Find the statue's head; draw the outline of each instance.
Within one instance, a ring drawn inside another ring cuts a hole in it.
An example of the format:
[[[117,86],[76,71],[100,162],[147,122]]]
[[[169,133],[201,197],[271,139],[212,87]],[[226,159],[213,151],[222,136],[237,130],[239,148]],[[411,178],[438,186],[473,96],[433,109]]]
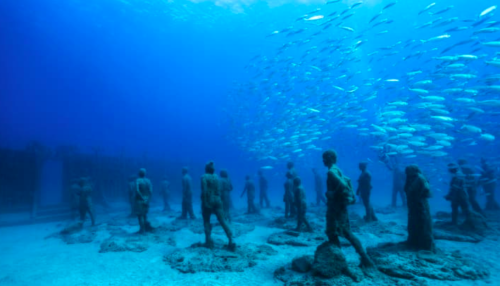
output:
[[[359,164],[359,168],[361,171],[365,171],[367,168],[368,162],[360,162]]]
[[[406,167],[405,172],[408,177],[417,176],[419,174],[421,174],[421,171],[417,165],[410,165]]]
[[[337,163],[337,152],[331,149],[326,151],[323,154],[323,162],[325,166],[329,167],[332,165]]]
[[[300,186],[301,184],[301,179],[298,177],[296,177],[296,179],[295,177],[293,181],[294,185],[295,186]]]
[[[141,168],[139,171],[139,176],[140,178],[144,178],[146,175],[146,170],[145,168]]]
[[[183,167],[182,169],[182,173],[183,175],[188,174],[189,170],[188,167]]]
[[[220,171],[220,177],[224,178],[228,178],[228,174],[227,170],[223,169]]]
[[[465,159],[460,159],[456,162],[458,162],[458,165],[463,166],[468,164],[467,160]]]
[[[214,174],[215,171],[214,162],[211,161],[207,163],[205,167],[205,172],[209,174]]]
[[[448,165],[448,169],[450,173],[455,174],[457,173],[459,169],[459,165],[455,163],[449,163]]]

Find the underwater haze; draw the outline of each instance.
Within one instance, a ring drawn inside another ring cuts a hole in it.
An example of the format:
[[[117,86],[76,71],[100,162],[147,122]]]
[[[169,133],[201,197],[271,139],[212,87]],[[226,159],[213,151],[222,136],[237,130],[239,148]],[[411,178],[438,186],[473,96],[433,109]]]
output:
[[[207,162],[214,161],[217,175],[222,168],[228,169],[234,188],[235,207],[246,207],[246,197],[240,196],[245,187],[245,176],[250,174],[258,187],[260,169],[269,180],[269,195],[272,207],[284,207],[283,190],[287,162],[293,162],[302,180],[309,205],[317,201],[312,169],[317,168],[324,182],[326,171],[322,158],[323,151],[334,149],[338,154],[338,165],[357,188],[360,162],[366,162],[372,177],[373,190],[371,200],[381,221],[397,223],[393,242],[406,235],[406,210],[395,213],[384,208],[391,203],[394,169],[417,164],[429,182],[432,195],[429,201],[433,213],[450,210],[450,203],[445,197],[450,188],[449,163],[465,160],[478,187],[497,182],[500,162],[500,12],[498,1],[490,0],[78,0],[1,0],[0,5],[0,107],[0,149],[23,149],[34,140],[55,150],[59,146],[75,146],[84,153],[91,154],[97,149],[110,156],[146,157],[174,163],[179,177],[171,177],[173,197],[181,201],[181,165],[192,169],[195,210],[199,220],[199,176]],[[229,285],[247,282],[251,285],[283,285],[293,280],[276,279],[274,271],[297,253],[292,248],[276,252],[265,265],[256,266],[267,275],[246,272],[242,279],[236,269],[220,284]],[[236,220],[241,244],[269,237],[274,229],[249,219]],[[217,279],[201,276],[200,271],[175,268],[172,258],[168,272],[179,285],[218,285]],[[180,230],[167,242],[155,237],[155,242],[170,243],[177,239],[177,248],[188,247],[204,232],[200,229]],[[99,285],[149,285],[147,278],[115,273],[121,280],[108,279],[99,273]],[[451,251],[465,247],[456,241],[470,243],[473,236],[453,236],[454,242],[439,245]],[[314,228],[323,234],[325,210],[318,206],[307,213],[320,219]],[[495,188],[492,192],[479,191],[477,200],[482,207],[499,193]],[[372,246],[384,241],[365,228],[363,245]],[[469,285],[484,278],[479,274],[475,278],[435,285]],[[161,267],[147,273],[157,285],[162,285]],[[152,179],[155,190],[160,188],[159,170],[154,170]],[[13,285],[21,285],[28,280],[5,278],[0,277]],[[497,251],[497,245],[490,241],[481,251]],[[141,263],[163,261],[141,254]],[[257,226],[255,233],[245,237],[248,225]],[[299,254],[313,254],[315,249],[303,248]],[[499,266],[500,258],[484,262]],[[158,219],[170,225],[172,216]],[[106,264],[121,258],[107,256]],[[273,214],[271,209],[263,213],[267,219]],[[68,280],[58,280],[54,285],[64,285]],[[126,264],[122,269],[133,269],[133,264]],[[90,265],[83,265],[87,272],[93,271]],[[62,178],[49,179],[57,185]],[[85,285],[83,278],[73,285]],[[496,175],[485,178],[489,170]],[[409,279],[417,285],[421,280]],[[49,285],[46,279],[39,285]]]

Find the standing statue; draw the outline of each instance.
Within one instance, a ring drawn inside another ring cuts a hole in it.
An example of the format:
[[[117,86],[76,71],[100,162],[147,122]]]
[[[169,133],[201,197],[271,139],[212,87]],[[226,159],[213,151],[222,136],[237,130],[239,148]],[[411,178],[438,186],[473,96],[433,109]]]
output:
[[[496,179],[495,169],[483,158],[481,158],[481,162],[482,172],[480,180],[480,183],[486,196],[486,203],[485,210],[500,210],[500,204],[495,200],[496,185],[497,177]]]
[[[130,217],[132,217],[136,216],[135,206],[136,188],[136,183],[137,177],[135,176],[131,176],[128,181],[128,186],[127,184],[128,190],[128,197],[130,206],[131,214],[130,212]]]
[[[224,230],[229,241],[228,246],[229,248],[234,250],[235,246],[232,239],[232,233],[225,219],[224,215],[220,183],[218,177],[215,173],[214,162],[209,162],[205,167],[205,173],[201,179],[201,192],[202,212],[206,241],[205,246],[209,248],[213,248],[213,242],[211,238],[211,233],[212,227],[210,221],[211,215],[215,214],[219,223]]]
[[[226,170],[221,170],[220,173],[220,180],[222,196],[223,209],[226,220],[230,222],[231,220],[230,212],[231,202],[231,191],[233,190],[233,186],[231,181]]]
[[[466,192],[468,196],[468,201],[473,210],[478,213],[484,216],[483,210],[482,210],[477,201],[477,184],[472,166],[468,165],[468,162],[464,159],[459,159],[458,163],[460,170],[464,176]]]
[[[296,177],[293,182],[294,184],[294,201],[296,205],[297,211],[297,224],[296,231],[300,231],[301,229],[302,224],[305,224],[308,232],[312,232],[313,230],[308,221],[306,217],[307,205],[307,203],[304,189],[302,185],[300,177]]]
[[[291,173],[287,171],[286,175],[287,179],[285,183],[284,182],[284,187],[285,191],[283,200],[285,204],[285,218],[294,217],[295,213],[293,212],[294,208],[292,208],[293,202],[293,177]]]
[[[188,213],[191,219],[196,219],[196,218],[193,211],[192,198],[192,191],[191,184],[192,180],[190,175],[188,173],[188,168],[183,166],[182,171],[182,176],[183,174],[182,183],[182,193],[183,197],[182,202],[182,214],[180,218],[181,219],[187,219],[187,218]]]
[[[261,208],[264,208],[264,203],[267,208],[271,207],[270,206],[270,202],[268,196],[268,182],[264,175],[263,170],[259,170],[258,172],[259,178],[260,198],[260,204]]]
[[[383,148],[385,149],[379,154],[379,160],[385,164],[386,166],[392,173],[393,184],[392,185],[392,199],[391,206],[396,209],[397,205],[397,200],[398,194],[401,198],[403,208],[407,205],[406,199],[406,195],[404,189],[406,179],[405,176],[405,172],[401,166],[399,165],[397,157],[393,156],[388,156],[387,153],[388,152],[387,148]]]
[[[337,153],[333,150],[328,150],[323,153],[323,163],[328,168],[327,179],[327,190],[326,194],[327,200],[326,227],[326,233],[330,242],[340,248],[341,246],[339,236],[346,238],[354,248],[360,257],[362,267],[373,267],[374,265],[372,261],[367,254],[358,238],[353,234],[350,225],[347,207],[355,202],[355,196],[353,192],[351,182],[349,178],[344,176],[341,171],[337,166]]]
[[[367,169],[367,162],[362,162],[358,164],[361,172],[362,172],[358,180],[358,187],[356,195],[361,197],[366,210],[366,214],[364,218],[366,222],[370,222],[378,220],[371,205],[370,200],[372,186],[371,183],[371,173]]]
[[[326,204],[326,200],[324,195],[323,192],[323,180],[320,175],[317,169],[313,167],[312,171],[314,175],[315,187],[316,198],[316,202],[317,206],[320,206],[321,202],[322,203]]]
[[[449,170],[452,176],[449,192],[445,197],[445,199],[451,202],[452,212],[452,223],[458,226],[459,207],[466,216],[465,223],[461,225],[472,230],[478,230],[486,228],[486,222],[483,216],[470,209],[468,196],[466,188],[467,188],[465,177],[461,171],[460,173],[460,168],[456,163],[451,163],[447,165]]]
[[[146,176],[146,171],[143,167],[139,171],[139,176],[136,180],[136,195],[135,199],[136,205],[135,207],[138,218],[140,228],[139,232],[143,235],[150,226],[147,220],[147,215],[149,211],[149,206],[152,193],[152,185],[150,181]]]
[[[163,179],[161,185],[161,191],[163,199],[164,207],[163,211],[170,211],[171,209],[169,202],[170,198],[170,183],[167,179],[167,177],[163,177]]]
[[[255,185],[253,181],[250,176],[246,175],[246,181],[244,189],[241,195],[242,198],[245,193],[247,193],[247,201],[248,209],[247,214],[252,214],[257,213],[257,210],[254,204],[255,192]]]
[[[95,226],[95,219],[93,206],[92,201],[92,187],[90,183],[88,178],[81,177],[79,181],[79,190],[77,194],[79,197],[79,201],[80,223],[83,224],[85,220],[87,212],[89,215],[91,220],[92,226]]]
[[[431,195],[429,184],[427,180],[422,174],[418,166],[414,165],[410,165],[405,169],[406,177],[406,181],[404,189],[408,200],[408,234],[407,245],[411,248],[418,250],[425,250],[435,252],[435,247],[432,228],[432,219],[428,199]]]

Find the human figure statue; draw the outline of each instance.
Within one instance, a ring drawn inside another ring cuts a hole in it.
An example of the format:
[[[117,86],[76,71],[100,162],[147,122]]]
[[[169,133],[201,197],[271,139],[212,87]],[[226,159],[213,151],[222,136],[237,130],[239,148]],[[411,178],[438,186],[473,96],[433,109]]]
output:
[[[294,201],[296,205],[297,211],[297,226],[295,230],[300,232],[302,224],[305,224],[306,227],[308,232],[312,232],[313,231],[306,217],[307,205],[307,203],[304,189],[302,185],[301,180],[298,176],[293,180],[294,186]]]
[[[452,223],[457,226],[458,222],[459,208],[461,208],[466,217],[465,221],[462,226],[476,231],[480,231],[487,228],[485,217],[470,209],[468,195],[466,190],[466,186],[467,188],[465,177],[461,171],[459,166],[455,163],[449,163],[448,166],[449,171],[452,175],[452,179],[450,183],[450,188],[449,192],[445,197],[446,200],[451,201],[452,209]]]
[[[242,198],[246,192],[247,196],[247,201],[248,209],[247,214],[252,214],[257,213],[257,210],[254,203],[255,195],[255,185],[253,181],[250,176],[246,175],[246,181],[244,189],[241,195]]]
[[[169,202],[170,200],[170,183],[167,179],[167,177],[163,177],[161,185],[161,191],[163,199],[164,208],[163,211],[170,211],[171,209]]]
[[[358,238],[352,232],[350,225],[347,207],[355,202],[355,196],[353,192],[351,182],[349,178],[344,176],[341,171],[337,166],[337,153],[333,150],[328,150],[323,153],[323,163],[328,168],[327,179],[327,190],[326,194],[327,200],[326,227],[326,233],[330,242],[340,248],[341,246],[339,236],[346,238],[352,245],[360,257],[362,267],[370,268],[374,266],[373,262],[368,256]]]
[[[182,206],[182,214],[180,218],[181,219],[187,219],[188,214],[189,215],[191,219],[196,219],[196,218],[193,211],[192,198],[192,190],[191,185],[192,181],[191,177],[188,173],[188,168],[183,166],[182,171],[183,176],[182,181],[182,189],[183,193]]]
[[[92,199],[92,187],[90,183],[88,178],[82,177],[79,181],[79,190],[77,194],[79,198],[80,223],[83,224],[85,220],[87,212],[89,214],[91,221],[92,226],[95,226],[95,219],[93,206]]]
[[[283,200],[285,204],[285,218],[288,218],[295,217],[295,213],[292,211],[296,208],[292,208],[293,203],[294,205],[293,190],[293,175],[289,172],[287,172],[286,175],[287,180],[285,181],[284,186],[285,191]]]
[[[288,173],[289,171],[292,176],[292,180],[293,179],[298,176],[298,175],[294,167],[294,163],[290,161],[290,162],[287,163],[287,167]]]
[[[321,176],[316,168],[313,168],[312,171],[314,175],[315,187],[316,198],[316,202],[317,206],[320,206],[321,202],[322,203],[326,204],[326,200],[324,195],[323,192],[324,191],[323,186],[323,180],[321,177]]]
[[[214,162],[208,162],[205,167],[205,173],[201,179],[201,193],[202,213],[206,240],[205,242],[205,246],[212,249],[214,245],[211,236],[212,227],[210,221],[211,215],[215,214],[219,223],[224,230],[228,239],[228,246],[231,250],[235,248],[232,238],[232,234],[224,215],[222,197],[219,179],[215,172]]]
[[[270,202],[268,196],[268,182],[265,176],[264,175],[263,170],[259,170],[258,172],[259,176],[259,180],[260,198],[260,204],[261,208],[264,208],[264,204],[266,208],[270,208]]]
[[[150,226],[147,220],[147,215],[149,211],[149,206],[152,193],[152,185],[150,181],[146,176],[146,169],[142,168],[139,171],[138,177],[136,180],[136,193],[135,200],[136,204],[135,208],[139,223],[140,228],[139,233],[143,234],[147,231]]]
[[[498,202],[497,202],[495,198],[496,184],[496,176],[494,168],[483,158],[481,158],[481,164],[482,172],[480,180],[480,183],[486,196],[486,204],[485,209],[490,211],[495,210],[500,210],[500,206]]]
[[[230,222],[231,220],[230,212],[231,200],[231,191],[233,190],[233,186],[231,181],[226,170],[221,170],[220,173],[220,179],[219,179],[221,187],[221,198],[222,196],[223,209],[226,220]]]
[[[72,219],[77,219],[79,216],[79,206],[80,202],[79,201],[80,185],[79,183],[80,179],[76,178],[71,180],[70,190],[71,196],[71,213]]]
[[[360,196],[362,200],[365,207],[366,214],[364,218],[366,222],[370,222],[378,220],[372,207],[370,201],[371,191],[372,187],[371,182],[371,173],[367,169],[367,162],[362,162],[358,164],[361,174],[358,180],[358,187],[356,195]]]
[[[477,194],[477,183],[473,173],[475,173],[472,167],[468,163],[465,159],[459,159],[458,163],[460,170],[464,176],[465,182],[465,186],[468,197],[468,200],[470,205],[474,211],[484,216],[483,210],[481,208],[476,198]]]
[[[401,198],[403,208],[407,205],[406,199],[406,195],[404,189],[406,178],[405,172],[403,168],[399,165],[397,157],[393,156],[388,156],[387,153],[388,151],[386,147],[379,155],[379,160],[385,164],[386,166],[392,173],[393,184],[392,189],[392,199],[391,206],[396,209],[397,205],[397,200],[398,194]]]
[[[136,195],[136,188],[137,190],[136,183],[137,177],[135,176],[131,176],[128,181],[128,195],[131,213],[130,212],[130,217],[132,217],[136,216],[135,205],[136,205],[135,201]]]
[[[430,187],[428,182],[417,165],[410,165],[405,169],[406,176],[406,180],[404,189],[408,200],[408,233],[407,246],[416,250],[425,250],[435,252],[435,247],[433,235],[431,214],[428,200],[431,196]]]
[[[466,191],[466,184],[464,176],[460,169],[458,165],[454,163],[449,163],[448,168],[449,172],[453,175],[450,184],[449,193],[445,197],[445,199],[451,202],[452,212],[452,223],[456,225],[458,224],[459,207],[466,216],[469,216],[470,211],[467,192]]]

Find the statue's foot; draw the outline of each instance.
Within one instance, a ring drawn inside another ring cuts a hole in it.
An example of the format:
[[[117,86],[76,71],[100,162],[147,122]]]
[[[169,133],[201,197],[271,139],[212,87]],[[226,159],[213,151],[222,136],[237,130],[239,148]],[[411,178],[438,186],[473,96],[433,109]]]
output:
[[[229,242],[227,246],[228,250],[234,252],[236,249],[236,244],[233,242]]]

